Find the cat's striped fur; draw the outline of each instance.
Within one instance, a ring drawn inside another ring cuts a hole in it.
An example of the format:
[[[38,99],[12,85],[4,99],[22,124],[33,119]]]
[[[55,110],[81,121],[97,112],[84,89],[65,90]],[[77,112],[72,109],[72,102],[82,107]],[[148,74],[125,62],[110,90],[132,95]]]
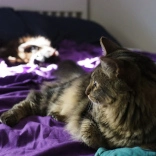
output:
[[[50,115],[57,119],[66,123],[66,128],[70,133],[74,139],[81,141],[94,148],[103,147],[109,148],[141,146],[142,147],[156,150],[156,71],[156,66],[150,59],[140,54],[129,51],[120,47],[106,38],[101,38],[100,42],[103,49],[107,51],[107,55],[100,58],[101,62],[99,66],[90,74],[86,74],[63,83],[59,82],[46,85],[40,92],[32,91],[27,98],[27,99],[17,104],[11,109],[1,115],[2,122],[8,125],[13,126],[19,122],[19,120],[29,115]]]

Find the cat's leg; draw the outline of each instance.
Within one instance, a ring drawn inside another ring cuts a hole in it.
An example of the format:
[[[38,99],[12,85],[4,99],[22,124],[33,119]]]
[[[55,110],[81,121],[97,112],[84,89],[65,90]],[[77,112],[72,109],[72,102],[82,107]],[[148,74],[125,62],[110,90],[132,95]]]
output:
[[[73,118],[69,118],[67,123],[66,125],[66,129],[71,135],[74,140],[77,140],[83,142],[88,146],[96,149],[100,147],[108,147],[107,144],[106,139],[102,135],[97,125],[92,119],[88,118],[82,118],[79,116],[75,116],[77,115],[73,116],[71,117]]]
[[[86,118],[86,119],[83,120],[81,124],[80,131],[80,135],[83,142],[90,147],[97,149],[97,148],[102,147],[107,147],[107,143],[105,138],[102,135],[95,122],[91,120]]]
[[[22,101],[17,104],[15,104],[12,108],[5,112],[0,116],[1,122],[7,125],[12,127],[13,126],[17,124],[21,119],[31,115],[40,115],[41,113],[39,106],[41,96],[39,92],[33,91],[32,91],[25,100]]]

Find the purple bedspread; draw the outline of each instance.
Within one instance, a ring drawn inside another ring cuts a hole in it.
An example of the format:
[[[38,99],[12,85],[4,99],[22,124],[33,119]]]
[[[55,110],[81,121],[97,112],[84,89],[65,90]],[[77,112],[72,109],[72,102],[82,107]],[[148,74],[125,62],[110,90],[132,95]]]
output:
[[[72,140],[69,134],[64,129],[64,124],[56,121],[52,118],[48,116],[44,117],[36,116],[31,116],[22,120],[15,127],[11,128],[4,124],[0,123],[0,156],[14,156],[12,155],[21,156],[53,156],[90,156],[94,155],[95,151],[82,143]],[[27,64],[28,65],[21,65],[12,67],[8,67],[5,61],[1,59],[0,66],[0,114],[5,111],[12,107],[16,103],[17,103],[25,98],[29,92],[29,90],[34,88],[39,90],[39,86],[44,80],[51,81],[54,79],[53,72],[57,67],[57,64],[49,64],[42,67],[35,65],[31,66]],[[66,41],[61,42],[59,50],[61,61],[68,59],[74,60],[79,64],[87,71],[91,71],[99,62],[98,56],[100,56],[102,52],[100,47],[98,46],[87,44],[78,44],[72,41]]]
[[[21,120],[15,127],[11,128],[6,125],[0,123],[0,156],[57,156],[93,156],[96,151],[88,147],[82,143],[75,141],[71,140],[70,134],[64,130],[64,124],[56,121],[52,118],[48,116],[44,117],[36,116],[31,116]],[[40,67],[36,65],[32,66],[26,65],[22,65],[11,67],[7,66],[4,60],[1,60],[0,65],[0,114],[13,106],[13,104],[17,103],[22,100],[26,97],[30,89],[39,89],[39,86],[44,80],[51,81],[54,79],[53,72],[58,66],[55,64],[45,65],[44,67]],[[59,49],[61,60],[71,59],[75,61],[80,65],[87,71],[89,72],[99,64],[99,60],[98,58],[102,53],[100,46],[98,46],[87,44],[78,44],[72,41],[66,41],[61,42]],[[156,60],[156,54],[149,54],[152,59]],[[146,55],[149,55],[147,52]]]

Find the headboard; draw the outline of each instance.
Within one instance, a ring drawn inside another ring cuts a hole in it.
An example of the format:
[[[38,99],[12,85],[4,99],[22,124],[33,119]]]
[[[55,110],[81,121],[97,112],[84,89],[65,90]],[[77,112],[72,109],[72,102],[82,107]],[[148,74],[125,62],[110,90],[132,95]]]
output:
[[[10,7],[15,9],[16,10],[20,10],[35,11],[39,12],[42,14],[46,14],[50,16],[54,16],[71,17],[76,17],[84,19],[89,19],[89,0],[51,0],[25,0],[27,1],[21,0],[0,0],[0,7]]]

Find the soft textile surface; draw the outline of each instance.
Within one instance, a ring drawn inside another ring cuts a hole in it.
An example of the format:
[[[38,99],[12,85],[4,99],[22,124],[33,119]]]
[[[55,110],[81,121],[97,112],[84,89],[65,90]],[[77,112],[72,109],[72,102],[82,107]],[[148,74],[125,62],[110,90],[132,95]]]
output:
[[[51,41],[52,39],[53,46],[64,39],[68,39],[77,41],[78,42],[99,43],[99,38],[102,36],[109,38],[118,43],[118,41],[106,30],[100,25],[97,23],[92,21],[79,19],[75,18],[70,18],[52,17],[44,15],[42,15],[36,12],[28,11],[20,11],[14,10],[11,8],[0,8],[0,21],[4,21],[0,23],[0,40],[5,41],[6,41],[26,35],[42,35],[48,37]]]
[[[75,141],[71,140],[70,134],[64,130],[64,124],[56,121],[48,116],[44,117],[36,116],[31,116],[21,120],[15,127],[11,128],[1,123],[0,126],[0,156],[14,156],[12,155],[21,156],[47,156],[51,155],[56,156],[93,156],[96,151],[86,146],[82,143]],[[39,85],[44,81],[53,81],[55,77],[53,75],[53,71],[57,68],[57,64],[46,64],[42,68],[36,65],[32,66],[28,65],[21,65],[12,67],[8,67],[5,61],[1,59],[0,66],[0,114],[13,106],[13,104],[17,103],[25,98],[29,92],[29,90],[34,88],[39,90]],[[59,45],[60,48],[58,49],[60,53],[61,61],[68,59],[71,59],[75,61],[80,65],[88,72],[89,72],[99,64],[99,60],[98,58],[102,53],[100,45],[97,46],[89,44],[79,44],[75,42],[66,40]],[[156,60],[156,56],[154,54],[150,54],[150,57]],[[148,53],[145,54],[148,55]]]
[[[104,148],[99,148],[96,153],[95,156],[156,156],[156,152],[148,150],[145,150],[139,147],[135,147],[133,148],[120,148],[113,150],[108,150]]]
[[[82,143],[72,140],[70,136],[64,129],[64,124],[54,120],[48,116],[44,117],[36,116],[31,116],[24,119],[18,124],[15,127],[11,128],[3,124],[0,124],[0,156],[11,156],[15,155],[19,156],[23,155],[30,156],[46,156],[50,155],[57,156],[90,156],[94,155],[95,151]],[[26,65],[21,65],[12,67],[8,67],[4,60],[1,60],[0,65],[0,114],[5,111],[12,107],[13,104],[17,103],[22,100],[26,97],[30,89],[34,88],[39,90],[39,86],[44,80],[51,81],[54,79],[52,72],[56,69],[57,65],[54,64],[46,65],[43,67],[39,67],[36,65],[32,66]],[[60,44],[59,53],[60,51],[61,60],[70,59],[77,61],[86,71],[91,71],[99,62],[98,56],[102,53],[100,47],[87,44],[78,44],[74,42],[68,41],[64,41]]]

